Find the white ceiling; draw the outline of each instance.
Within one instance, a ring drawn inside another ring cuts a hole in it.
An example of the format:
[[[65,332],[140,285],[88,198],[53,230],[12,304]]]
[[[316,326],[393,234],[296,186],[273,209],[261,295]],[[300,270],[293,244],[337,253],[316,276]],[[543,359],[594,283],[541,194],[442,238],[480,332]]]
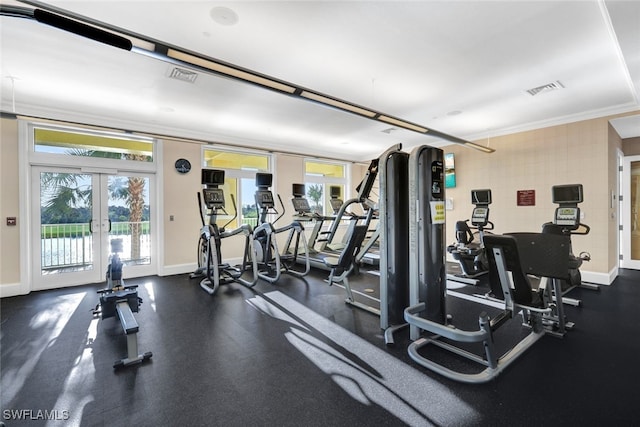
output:
[[[253,70],[446,133],[485,144],[490,136],[612,114],[640,110],[640,1],[230,1],[226,2],[142,0],[134,1],[86,0],[42,2],[41,6],[53,6],[150,38]],[[443,145],[449,143],[381,123],[217,76],[200,73],[193,85],[167,77],[174,66],[162,61],[108,46],[24,18],[1,16],[1,111],[203,140],[360,161],[375,157],[390,146],[400,142],[406,147],[425,144]],[[640,120],[636,117],[614,121],[622,138],[640,136]],[[558,81],[564,88],[531,96],[526,90]],[[26,2],[0,0],[0,4],[30,7]]]

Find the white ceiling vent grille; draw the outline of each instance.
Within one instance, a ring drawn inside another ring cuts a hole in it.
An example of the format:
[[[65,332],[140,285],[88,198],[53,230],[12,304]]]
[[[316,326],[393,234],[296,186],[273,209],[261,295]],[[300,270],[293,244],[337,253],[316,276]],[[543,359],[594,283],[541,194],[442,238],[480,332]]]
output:
[[[556,81],[556,82],[549,83],[535,88],[530,89],[525,92],[529,93],[532,96],[534,96],[541,93],[544,93],[561,89],[565,88],[564,87],[560,81]]]
[[[192,71],[176,67],[172,68],[168,76],[168,77],[182,81],[190,83],[194,83],[198,75],[197,73]]]

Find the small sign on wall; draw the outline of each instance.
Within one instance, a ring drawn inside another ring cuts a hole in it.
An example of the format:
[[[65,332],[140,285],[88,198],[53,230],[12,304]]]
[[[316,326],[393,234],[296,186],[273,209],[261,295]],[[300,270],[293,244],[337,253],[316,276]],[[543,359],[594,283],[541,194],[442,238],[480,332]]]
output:
[[[517,193],[517,206],[535,206],[535,190],[518,190]]]

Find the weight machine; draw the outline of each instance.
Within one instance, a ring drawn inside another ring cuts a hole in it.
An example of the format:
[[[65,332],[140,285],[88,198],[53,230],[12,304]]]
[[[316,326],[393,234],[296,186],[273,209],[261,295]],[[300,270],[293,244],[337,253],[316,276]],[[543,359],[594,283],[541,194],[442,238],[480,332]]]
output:
[[[424,146],[415,148],[411,153],[409,159],[409,305],[404,311],[404,317],[410,326],[409,356],[420,365],[454,380],[472,383],[486,382],[497,376],[519,356],[545,334],[563,335],[565,327],[561,298],[554,304],[548,287],[533,289],[528,275],[537,275],[551,279],[554,289],[559,289],[559,281],[568,277],[569,236],[540,233],[518,233],[507,236],[485,235],[484,240],[489,262],[490,276],[496,276],[497,280],[490,280],[493,299],[501,304],[502,311],[492,319],[484,310],[479,314],[477,331],[467,331],[453,326],[446,302],[445,218],[444,157],[441,149]],[[524,323],[530,332],[501,356],[497,354],[494,342],[494,332],[516,316],[518,312],[522,313]],[[427,357],[420,349],[428,345],[433,345],[485,367],[482,371],[475,373],[461,372]],[[485,355],[480,356],[462,347],[474,343],[479,345]]]
[[[202,169],[201,176],[201,182],[204,187],[202,191],[202,198],[198,192],[198,203],[202,225],[198,245],[198,269],[189,276],[193,278],[205,277],[200,281],[200,287],[211,295],[215,294],[221,284],[236,282],[248,287],[252,287],[257,283],[258,277],[257,258],[252,242],[252,229],[250,225],[244,224],[232,230],[225,230],[238,216],[235,199],[231,194],[232,204],[234,208],[234,216],[220,228],[217,223],[219,211],[228,216],[225,210],[225,197],[223,189],[219,187],[224,184],[225,170]],[[222,240],[237,235],[245,235],[245,245],[242,266],[233,266],[227,263],[223,263],[221,251],[221,244]],[[244,279],[242,275],[251,266],[253,276],[251,280]],[[205,214],[209,216],[209,221],[205,224]],[[206,211],[203,209],[203,199]]]

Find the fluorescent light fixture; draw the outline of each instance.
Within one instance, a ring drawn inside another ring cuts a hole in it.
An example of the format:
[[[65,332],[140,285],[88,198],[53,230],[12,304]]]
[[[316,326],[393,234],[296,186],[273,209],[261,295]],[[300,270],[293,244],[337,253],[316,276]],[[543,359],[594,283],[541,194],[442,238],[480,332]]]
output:
[[[280,82],[260,75],[211,60],[203,58],[171,48],[166,52],[168,57],[182,62],[209,70],[218,73],[273,89],[291,94],[295,92],[296,88],[292,86]]]
[[[403,128],[421,133],[425,133],[429,132],[429,129],[415,124],[398,119],[384,115],[380,115],[377,120]]]
[[[155,43],[131,36],[126,36],[131,40],[133,47],[132,51],[134,48],[141,49],[151,52],[154,52],[156,48],[156,44]]]
[[[374,111],[361,107],[342,101],[323,95],[305,90],[303,90],[299,96],[327,105],[335,107],[342,110],[365,116],[370,118],[374,118],[378,113]]]
[[[476,144],[468,141],[463,144],[465,145],[478,150],[487,153],[492,153],[496,150],[494,149]]]
[[[132,46],[132,42],[127,38],[108,30],[91,25],[53,13],[40,9],[34,9],[33,14],[34,18],[39,22],[71,33],[122,49],[131,51]]]
[[[165,61],[194,67],[199,70],[212,73],[277,91],[281,93],[312,101],[347,112],[422,134],[427,134],[488,153],[496,150],[478,144],[394,117],[326,95],[303,88],[291,83],[231,64],[201,55],[187,52],[155,40],[105,24],[38,1],[21,0],[21,2],[37,7],[33,11],[22,8],[8,7],[0,4],[0,16],[25,17],[106,44]]]

